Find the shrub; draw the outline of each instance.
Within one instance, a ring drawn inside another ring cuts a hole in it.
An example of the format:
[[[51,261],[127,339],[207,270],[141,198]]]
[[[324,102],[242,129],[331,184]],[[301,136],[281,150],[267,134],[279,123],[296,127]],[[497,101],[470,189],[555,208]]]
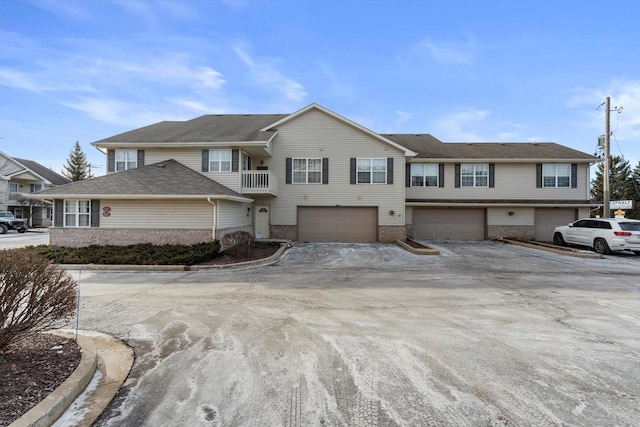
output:
[[[51,327],[55,322],[67,319],[73,315],[76,306],[77,284],[61,267],[52,264],[44,257],[24,249],[6,249],[0,251],[0,349],[14,342]]]
[[[229,233],[225,234],[222,238],[222,245],[227,253],[237,258],[244,256],[248,256],[249,247],[251,242],[252,236],[251,234],[245,231],[236,231]]]
[[[220,245],[218,241],[188,245],[153,245],[148,243],[123,246],[108,245],[102,246],[94,245],[80,248],[54,247],[46,245],[32,246],[25,248],[30,251],[44,256],[57,263],[66,264],[115,264],[154,265],[192,265],[212,260],[219,255]]]

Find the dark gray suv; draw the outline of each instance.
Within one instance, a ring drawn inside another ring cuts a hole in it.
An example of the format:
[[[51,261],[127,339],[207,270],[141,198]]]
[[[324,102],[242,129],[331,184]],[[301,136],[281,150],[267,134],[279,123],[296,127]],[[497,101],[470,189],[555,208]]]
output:
[[[5,234],[9,230],[17,230],[19,234],[27,231],[27,226],[25,220],[15,218],[11,212],[5,211],[0,211],[0,234]]]

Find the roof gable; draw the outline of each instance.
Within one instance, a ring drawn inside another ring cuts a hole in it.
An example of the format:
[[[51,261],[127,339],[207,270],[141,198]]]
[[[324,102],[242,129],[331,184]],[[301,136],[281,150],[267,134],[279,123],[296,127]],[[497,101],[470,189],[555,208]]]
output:
[[[13,158],[18,162],[43,179],[53,185],[63,185],[71,182],[71,180],[40,164],[34,161],[25,159]]]
[[[387,144],[399,150],[404,152],[405,156],[414,156],[417,154],[410,149],[384,137],[385,136],[372,131],[344,117],[317,104],[313,103],[291,114],[286,116],[262,129],[262,131],[267,131],[276,130],[281,125],[291,121],[313,109],[320,111],[346,124],[351,127],[359,130],[374,138]]]

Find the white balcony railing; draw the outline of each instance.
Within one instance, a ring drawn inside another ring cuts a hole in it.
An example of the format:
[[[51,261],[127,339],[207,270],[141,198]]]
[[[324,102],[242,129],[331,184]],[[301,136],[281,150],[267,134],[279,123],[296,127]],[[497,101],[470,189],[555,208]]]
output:
[[[242,172],[241,193],[246,194],[268,194],[277,195],[278,191],[278,178],[270,171],[246,170]]]

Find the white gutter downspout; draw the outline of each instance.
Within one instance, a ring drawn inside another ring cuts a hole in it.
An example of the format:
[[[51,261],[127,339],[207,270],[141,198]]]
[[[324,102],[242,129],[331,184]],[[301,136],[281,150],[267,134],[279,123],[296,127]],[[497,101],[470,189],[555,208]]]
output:
[[[207,201],[213,206],[213,219],[212,234],[213,240],[216,240],[217,220],[218,216],[217,213],[218,205],[214,202],[212,201],[210,197],[207,197]]]

